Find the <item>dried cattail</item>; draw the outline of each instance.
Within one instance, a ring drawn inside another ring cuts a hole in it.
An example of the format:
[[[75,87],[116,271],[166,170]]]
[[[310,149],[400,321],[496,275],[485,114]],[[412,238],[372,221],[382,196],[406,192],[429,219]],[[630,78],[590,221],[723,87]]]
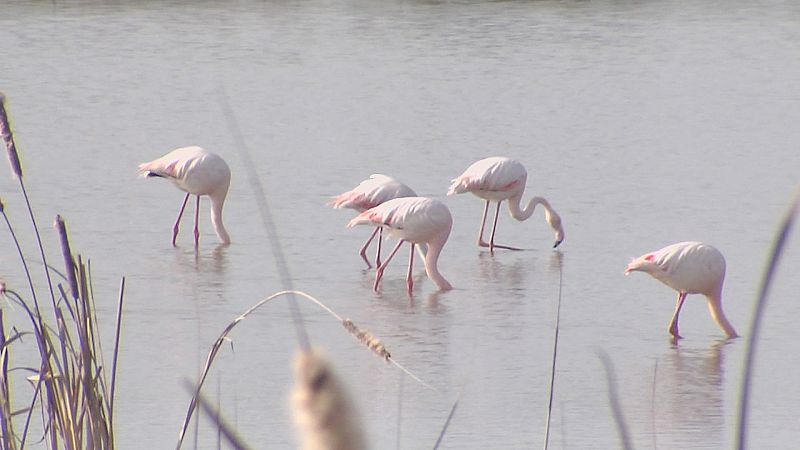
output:
[[[386,349],[379,339],[366,330],[363,330],[358,327],[349,319],[345,319],[341,321],[345,329],[358,339],[361,343],[365,345],[375,353],[387,360],[392,357],[391,355]]]
[[[341,384],[332,371],[329,363],[316,350],[299,351],[295,359],[295,385],[292,398],[294,417],[305,450],[357,450],[365,448],[364,439],[354,417],[354,412]]]
[[[14,141],[7,112],[5,106],[5,95],[0,92],[0,134],[5,144],[10,164],[15,177],[22,178],[22,171],[21,166]]]
[[[54,224],[59,234],[65,263],[67,280],[68,280],[72,293],[73,299],[77,299],[79,294],[76,276],[75,264],[72,255],[67,234],[64,219],[59,215],[57,215]]]

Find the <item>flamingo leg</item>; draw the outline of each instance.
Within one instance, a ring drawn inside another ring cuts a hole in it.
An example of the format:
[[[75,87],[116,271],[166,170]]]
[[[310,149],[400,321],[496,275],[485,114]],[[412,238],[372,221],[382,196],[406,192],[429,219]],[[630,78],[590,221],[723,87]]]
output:
[[[486,200],[484,211],[479,232],[478,243],[479,247],[488,247],[489,245],[483,239],[484,228],[489,206],[489,200]]]
[[[173,234],[172,243],[173,247],[176,246],[176,241],[179,230],[179,225],[187,203],[190,195],[191,194],[187,193],[181,207],[176,221],[173,227]]]
[[[195,214],[194,239],[195,237],[195,247],[199,247],[199,234],[200,236],[199,227],[199,217],[200,201],[200,197],[201,196],[197,195]]]
[[[371,235],[362,247],[359,253],[369,268],[372,267],[366,255],[366,250],[367,252],[368,247],[378,232],[381,227],[377,227],[373,231]],[[380,246],[380,240],[378,244]],[[379,261],[378,264],[379,266]]]
[[[377,246],[376,257],[376,267],[381,265],[381,261],[380,257],[382,244],[383,240],[383,227],[378,227],[379,235]]]
[[[498,201],[496,206],[496,210],[493,223],[492,230],[489,243],[490,253],[493,253],[494,248],[495,244],[495,238],[496,228],[499,216],[500,209],[502,201]]]
[[[381,265],[377,267],[376,272],[376,276],[373,288],[374,292],[378,292],[378,287],[383,275],[384,271],[386,267],[397,252],[401,246],[405,241],[401,240],[398,243],[386,259]]]
[[[494,242],[497,224],[499,216],[500,209],[502,201],[498,201],[493,224],[492,230],[490,238],[490,242],[487,244],[483,242],[478,243],[483,247],[489,247],[491,254],[495,248],[511,250],[517,251],[521,250],[520,248],[497,244]],[[487,210],[488,208],[488,201],[487,203]]]
[[[679,292],[676,303],[676,307],[671,321],[669,327],[669,331],[672,336],[676,339],[680,339],[678,322],[679,320],[679,314],[688,293],[683,292]]]
[[[411,246],[409,260],[407,278],[407,282],[408,292],[410,296],[413,288],[413,281],[412,277],[415,248],[415,244],[411,242]]]

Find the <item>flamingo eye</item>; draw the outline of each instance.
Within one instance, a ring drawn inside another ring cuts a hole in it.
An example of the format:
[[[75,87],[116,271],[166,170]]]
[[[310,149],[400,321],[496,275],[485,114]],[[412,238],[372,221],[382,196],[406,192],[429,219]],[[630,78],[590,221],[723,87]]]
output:
[[[652,254],[648,254],[645,258],[644,257],[645,261],[652,262],[655,258],[656,257]]]

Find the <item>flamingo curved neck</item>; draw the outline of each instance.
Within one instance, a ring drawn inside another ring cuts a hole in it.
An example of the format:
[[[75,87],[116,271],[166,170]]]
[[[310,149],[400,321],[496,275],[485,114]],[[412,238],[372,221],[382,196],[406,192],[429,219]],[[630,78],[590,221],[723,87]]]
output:
[[[448,290],[452,289],[452,285],[445,279],[438,269],[438,260],[445,242],[428,242],[428,248],[424,258],[426,272],[429,278],[442,290]]]
[[[709,311],[713,319],[726,334],[728,338],[738,337],[738,335],[734,328],[725,315],[722,308],[721,295],[710,295],[707,296]]]
[[[230,238],[223,224],[222,213],[225,197],[210,196],[211,202],[211,221],[216,233],[223,244],[230,244]]]
[[[528,219],[533,213],[537,205],[541,204],[548,213],[553,213],[552,208],[547,200],[542,197],[534,197],[530,199],[524,209],[520,209],[521,198],[521,194],[520,194],[508,199],[508,206],[511,216],[518,221],[523,221]]]

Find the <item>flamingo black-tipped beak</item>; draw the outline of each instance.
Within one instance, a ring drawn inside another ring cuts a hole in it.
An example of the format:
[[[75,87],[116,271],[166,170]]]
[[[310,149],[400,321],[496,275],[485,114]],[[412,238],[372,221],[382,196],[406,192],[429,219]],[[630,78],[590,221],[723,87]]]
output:
[[[562,238],[562,240],[558,240],[554,242],[553,248],[555,249],[556,248],[560,245],[563,240]]]

